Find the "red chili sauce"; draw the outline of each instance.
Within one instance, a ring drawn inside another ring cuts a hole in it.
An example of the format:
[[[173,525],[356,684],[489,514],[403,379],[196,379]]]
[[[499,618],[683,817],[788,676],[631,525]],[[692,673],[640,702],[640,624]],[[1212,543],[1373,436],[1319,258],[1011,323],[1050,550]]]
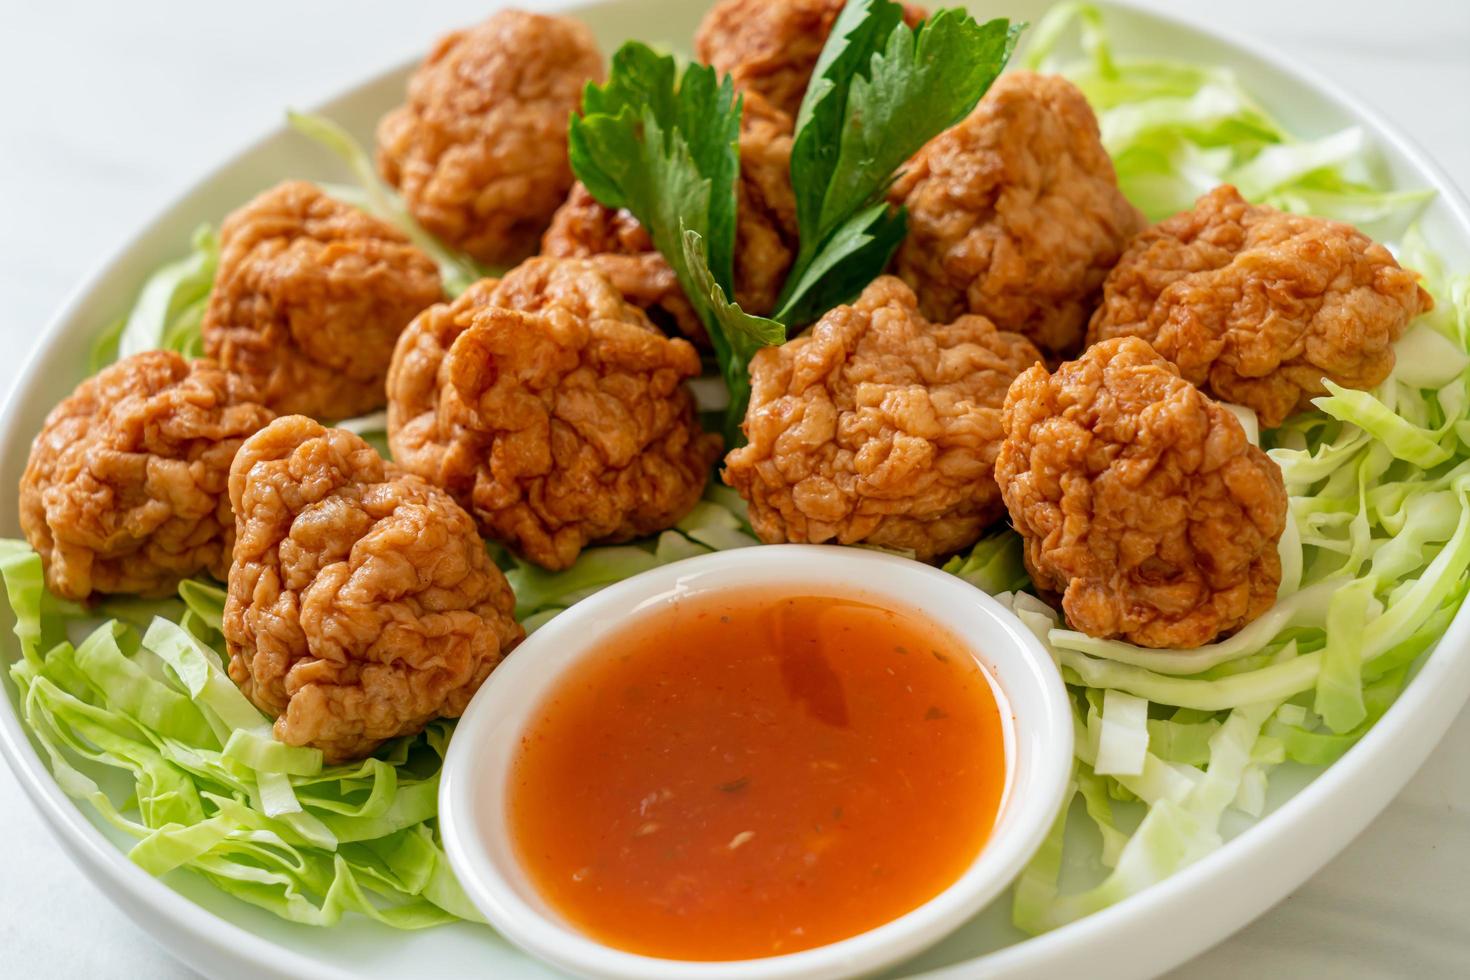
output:
[[[508,806],[517,854],[542,897],[570,924],[605,944],[646,955],[687,960],[743,959],[789,953],[851,937],[911,911],[950,885],[972,862],[992,830],[1006,781],[1001,717],[986,675],[952,637],[914,617],[852,600],[810,596],[784,597],[757,591],[684,598],[623,628],[548,698],[525,733],[512,772]]]

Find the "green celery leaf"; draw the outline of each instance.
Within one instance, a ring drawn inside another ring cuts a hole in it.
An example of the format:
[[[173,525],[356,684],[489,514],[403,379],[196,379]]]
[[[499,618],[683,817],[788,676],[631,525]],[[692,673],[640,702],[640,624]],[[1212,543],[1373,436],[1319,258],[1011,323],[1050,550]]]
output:
[[[884,268],[906,231],[902,210],[891,214],[883,198],[897,171],[925,142],[966,117],[1007,62],[1021,28],[999,18],[981,25],[960,9],[942,10],[913,30],[903,23],[901,6],[884,0],[846,4],[825,46],[798,115],[791,167],[800,240],[797,258],[778,300],[776,318],[787,324],[805,323],[854,296]]]
[[[718,82],[713,68],[692,64],[679,76],[673,56],[660,55],[642,43],[628,42],[616,53],[608,83],[588,86],[584,95],[584,115],[572,117],[569,128],[569,152],[573,171],[603,205],[629,209],[649,233],[654,245],[674,270],[686,295],[691,298],[709,335],[724,378],[744,389],[750,351],[741,336],[729,336],[702,283],[706,273],[726,296],[732,295],[739,127],[742,107],[728,78]],[[709,264],[696,275],[681,237],[686,228],[704,240]],[[731,398],[725,430],[732,431],[743,417],[745,399]]]
[[[799,276],[788,280],[787,299],[773,317],[785,324],[804,324],[816,319],[833,307],[852,300],[885,269],[907,231],[906,213],[901,209],[892,212],[885,202],[880,201],[853,215],[833,232],[825,246]]]
[[[708,303],[733,351],[747,360],[762,347],[779,345],[785,342],[786,330],[783,324],[775,320],[746,313],[735,303],[728,300],[724,290],[716,279],[706,257],[706,242],[699,232],[684,228],[682,246],[685,260],[691,271],[696,289],[695,294]]]
[[[739,126],[742,107],[728,78],[718,84],[713,68],[691,64],[679,78],[673,58],[631,41],[616,53],[608,83],[587,86],[584,116],[572,118],[568,136],[573,170],[603,205],[628,208],[646,228],[658,249],[675,269],[686,292],[692,295],[678,232],[681,222],[708,240],[711,267],[717,281],[728,293],[732,288]]]
[[[791,171],[803,241],[811,240],[813,249],[818,243],[824,197],[837,167],[852,80],[867,68],[896,28],[902,28],[902,9],[899,4],[882,0],[854,0],[843,7],[819,56],[797,117],[791,160]]]
[[[818,228],[822,235],[837,227],[845,217],[873,201],[886,190],[896,170],[930,139],[967,116],[1009,59],[1022,27],[1000,18],[981,25],[959,8],[941,10],[915,31],[899,26],[890,32],[882,54],[872,59],[869,76],[859,75],[852,80],[837,163],[825,191]]]

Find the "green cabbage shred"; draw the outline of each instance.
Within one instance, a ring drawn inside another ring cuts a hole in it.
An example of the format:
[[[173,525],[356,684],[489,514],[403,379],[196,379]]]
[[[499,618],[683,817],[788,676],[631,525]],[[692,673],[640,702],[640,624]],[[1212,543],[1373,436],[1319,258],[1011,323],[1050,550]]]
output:
[[[1376,237],[1399,241],[1403,264],[1422,272],[1437,309],[1417,320],[1398,347],[1395,373],[1371,393],[1329,386],[1316,408],[1260,435],[1261,444],[1282,468],[1289,497],[1289,523],[1280,545],[1284,578],[1277,606],[1233,636],[1197,650],[1153,650],[1065,630],[1054,609],[1015,587],[1000,596],[1050,649],[1072,694],[1077,734],[1076,767],[1062,813],[1013,891],[1012,921],[1026,933],[1043,933],[1127,898],[1222,846],[1227,810],[1255,819],[1265,813],[1271,769],[1286,763],[1321,767],[1339,758],[1386,712],[1411,676],[1413,666],[1444,632],[1470,587],[1470,277],[1449,279],[1412,226],[1433,192],[1383,190],[1362,131],[1351,129],[1314,140],[1296,140],[1254,100],[1231,71],[1191,63],[1121,59],[1112,52],[1101,11],[1086,3],[1054,7],[1034,31],[1027,64],[1070,76],[1092,101],[1124,192],[1155,221],[1191,206],[1196,196],[1229,181],[1254,202],[1354,223]],[[1101,869],[1067,871],[1067,827],[1080,820],[1100,838]],[[1072,61],[1058,54],[1076,29],[1083,57]]]
[[[450,872],[435,826],[437,783],[451,724],[437,721],[419,736],[397,740],[363,763],[324,767],[319,750],[289,747],[272,738],[270,721],[246,699],[224,671],[220,622],[224,593],[215,583],[186,581],[179,590],[186,611],[178,623],[156,617],[144,631],[117,618],[94,625],[88,613],[55,602],[44,590],[40,558],[24,542],[0,541],[0,572],[16,622],[21,657],[10,666],[22,718],[65,793],[89,804],[112,827],[136,839],[129,856],[155,876],[183,868],[205,877],[230,895],[298,923],[327,926],[356,911],[391,926],[414,929],[478,916]],[[125,792],[104,792],[107,769],[126,778]]]
[[[0,567],[22,654],[9,670],[19,695],[19,712],[64,792],[91,806],[109,825],[137,839],[129,857],[155,876],[182,868],[203,876],[228,894],[298,923],[330,927],[346,912],[359,912],[395,928],[422,928],[460,919],[482,921],[450,872],[436,829],[437,777],[455,723],[439,720],[418,736],[396,740],[359,765],[324,766],[319,750],[287,746],[273,738],[270,722],[225,674],[221,627],[226,593],[217,583],[191,579],[180,584],[178,601],[129,601],[126,617],[107,619],[51,596],[44,588],[40,557],[23,541],[0,539]],[[725,487],[714,487],[673,530],[633,544],[590,548],[567,570],[551,574],[491,547],[516,590],[518,616],[530,632],[581,598],[649,568],[712,551],[758,544],[745,517],[745,502]],[[126,776],[126,793],[105,793],[98,768]],[[378,418],[355,420],[370,438]]]
[[[1055,658],[1073,701],[1076,757],[1066,805],[1012,891],[1012,921],[1030,934],[1053,929],[1131,896],[1222,846],[1229,810],[1254,819],[1266,811],[1272,770],[1285,764],[1324,766],[1343,756],[1389,708],[1470,592],[1470,276],[1450,277],[1413,227],[1431,192],[1385,190],[1363,133],[1353,128],[1312,140],[1295,140],[1229,70],[1191,63],[1124,59],[1113,52],[1102,13],[1090,4],[1062,3],[1034,28],[1026,64],[1072,77],[1093,103],[1123,191],[1154,220],[1187,208],[1199,194],[1230,180],[1251,200],[1351,222],[1391,242],[1437,300],[1398,344],[1395,374],[1371,393],[1332,387],[1316,408],[1258,436],[1283,472],[1290,501],[1277,606],[1233,636],[1197,650],[1150,650],[1068,631],[1052,608],[1031,594],[1018,535],[1000,528],[943,568],[1006,604]],[[223,591],[215,582],[184,581],[175,600],[106,599],[89,611],[45,592],[40,559],[23,541],[0,541],[0,574],[15,617],[19,654],[9,665],[22,717],[63,790],[135,840],[129,856],[150,873],[198,873],[231,895],[295,922],[329,926],[351,911],[403,929],[478,917],[450,873],[436,832],[437,777],[454,724],[443,720],[353,766],[324,766],[317,751],[284,746],[223,670]],[[898,27],[891,4],[850,4],[877,14],[874,37],[853,33],[849,65],[835,46],[801,112],[812,192],[804,197],[803,263],[819,271],[828,248],[852,275],[827,285],[849,295],[872,256],[860,234],[842,244],[844,221],[891,251],[891,217],[869,210],[893,166],[857,144],[812,141],[821,130],[841,134],[848,109],[891,87],[934,118],[905,120],[924,132],[965,109],[968,99],[937,104],[912,63],[928,39],[986,48],[970,78],[977,97],[1015,36],[1003,21],[981,26],[955,15],[917,35]],[[657,197],[635,172],[607,174],[589,164],[594,141],[629,141],[629,114],[696,132],[690,114],[709,112],[718,132],[702,143],[642,146],[652,165],[685,173],[684,197],[699,206],[660,221],[661,244],[703,299],[710,322],[761,344],[768,325],[725,300],[730,282],[733,95],[703,73],[678,97],[672,60],[630,47],[617,63],[646,72],[648,105],[612,86],[572,136],[582,175],[600,196],[655,210]],[[717,483],[676,527],[648,540],[586,549],[571,568],[551,574],[486,544],[513,584],[517,616],[531,632],[582,598],[642,571],[685,558],[758,543],[739,495]],[[159,346],[198,356],[198,328],[219,254],[216,235],[201,227],[188,254],[148,278],[131,313],[102,331],[92,355],[93,372],[122,354]],[[373,173],[364,151],[330,121],[292,114],[293,125],[341,155],[360,185],[330,191],[397,224],[434,255],[454,293],[483,270],[429,238]],[[797,323],[831,300],[818,279],[794,274],[779,318]],[[387,454],[384,416],[378,413],[343,422]],[[1095,835],[1090,872],[1069,852],[1070,825]],[[1065,53],[1075,32],[1080,56]]]

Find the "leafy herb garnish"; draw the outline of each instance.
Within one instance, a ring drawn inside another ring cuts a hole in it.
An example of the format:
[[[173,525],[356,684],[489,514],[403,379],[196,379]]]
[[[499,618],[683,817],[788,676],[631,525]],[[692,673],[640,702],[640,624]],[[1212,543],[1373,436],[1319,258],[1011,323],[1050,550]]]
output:
[[[705,325],[732,398],[724,429],[731,445],[743,414],[748,392],[748,359],[756,346],[726,333],[711,307],[711,289],[732,296],[739,125],[742,107],[728,78],[718,83],[713,68],[692,63],[679,75],[673,56],[659,55],[642,43],[628,42],[615,54],[608,82],[602,86],[589,83],[584,94],[584,115],[571,120],[569,135],[570,158],[574,172],[601,204],[629,209],[645,227],[656,247],[669,263]],[[685,229],[705,243],[697,279],[682,241]]]
[[[1009,59],[1021,27],[999,18],[981,25],[961,9],[943,9],[915,29],[903,24],[901,5],[884,0],[854,0],[844,7],[822,52],[798,116],[791,166],[800,238],[799,254],[779,300],[775,318],[786,323],[803,323],[853,296],[883,270],[906,230],[902,210],[890,211],[883,198],[901,165],[931,138],[960,121],[969,113]]]
[[[1000,18],[981,25],[960,9],[943,10],[915,29],[903,23],[901,6],[888,0],[853,0],[843,9],[821,54],[797,120],[791,167],[800,242],[797,257],[771,318],[749,314],[732,301],[741,104],[728,77],[720,81],[711,67],[691,63],[680,72],[674,59],[633,41],[614,55],[608,83],[587,85],[582,114],[570,122],[569,147],[573,172],[602,205],[628,209],[640,221],[677,276],[708,333],[730,395],[724,428],[728,445],[736,445],[749,396],[748,364],[759,347],[784,343],[787,327],[809,322],[839,303],[848,301],[883,270],[906,231],[903,209],[891,209],[884,197],[899,167],[929,139],[965,117],[1008,60],[1020,29]]]
[[[699,234],[691,229],[683,229],[682,248],[685,261],[689,268],[695,285],[694,291],[689,293],[706,309],[729,344],[735,357],[744,366],[761,347],[781,345],[786,339],[785,326],[776,320],[746,313],[738,304],[728,299],[725,290],[715,280],[706,256],[706,244]],[[742,378],[740,383],[745,384],[747,379]]]

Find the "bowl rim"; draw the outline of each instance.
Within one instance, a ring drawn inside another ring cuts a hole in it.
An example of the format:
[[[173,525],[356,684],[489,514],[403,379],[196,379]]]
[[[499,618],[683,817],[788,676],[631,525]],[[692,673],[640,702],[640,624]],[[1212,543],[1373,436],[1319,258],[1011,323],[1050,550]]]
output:
[[[808,544],[778,544],[706,554],[656,567],[604,589],[559,614],[514,650],[476,693],[460,720],[444,761],[439,790],[440,831],[450,863],[469,898],[501,934],[532,955],[578,974],[629,980],[775,980],[836,977],[877,969],[913,955],[963,924],[1012,882],[1047,836],[1071,777],[1074,733],[1069,696],[1053,658],[1030,631],[996,599],[960,579],[923,563],[872,550]],[[556,684],[598,653],[600,642],[681,597],[773,589],[806,595],[849,597],[935,624],[971,654],[996,693],[1006,740],[1006,786],[991,835],[959,877],[918,907],[861,933],[818,947],[769,957],[723,961],[691,961],[640,955],[603,944],[525,899],[486,845],[491,837],[510,855],[514,850],[505,807],[486,813],[485,782],[508,783],[514,763],[514,745]]]
[[[213,959],[247,964],[257,976],[354,978],[350,969],[275,942],[214,913],[138,867],[86,817],[79,805],[64,793],[31,742],[8,692],[0,709],[0,753],[49,830],[87,875],[122,911],[149,930],[171,954],[205,971]],[[1470,659],[1430,655],[1395,703],[1361,741],[1288,800],[1217,851],[1129,899],[1046,934],[921,974],[925,978],[969,977],[979,968],[990,974],[1046,976],[1046,962],[1036,962],[1039,946],[1046,945],[1048,961],[1104,942],[1134,915],[1151,916],[1207,882],[1217,886],[1270,866],[1279,830],[1314,816],[1330,829],[1339,785],[1354,777],[1357,767],[1347,761],[1370,758],[1423,708],[1437,685],[1452,683],[1470,689]],[[1431,185],[1464,234],[1470,239],[1470,200],[1448,173],[1410,136],[1342,84],[1290,56],[1270,40],[1172,12],[1147,0],[1100,0],[1098,5],[1145,17],[1171,28],[1215,39],[1238,55],[1269,64],[1279,75],[1337,105],[1367,128],[1373,141],[1391,145]],[[172,197],[133,233],[114,248],[73,288],[31,344],[13,386],[5,394],[0,419],[13,419],[18,406],[29,401],[37,366],[113,270],[161,228],[191,209],[192,199],[236,165],[236,161],[284,132],[285,125],[277,123],[259,127]],[[1382,771],[1379,782],[1394,789],[1347,833],[1300,835],[1298,861],[1314,871],[1398,793],[1442,736],[1465,699],[1459,697],[1450,708],[1441,704],[1431,737],[1420,739],[1411,756]],[[1198,925],[1213,938],[1157,956],[1150,962],[1174,965],[1223,939],[1288,893],[1280,888],[1269,903],[1252,902],[1250,909],[1221,910],[1212,922]],[[410,56],[378,72],[363,74],[311,108],[327,112],[360,90],[402,74],[420,60]],[[1470,649],[1470,612],[1462,608],[1448,628],[1439,645]],[[29,442],[31,435],[0,424],[0,458]],[[599,5],[599,0],[561,0],[546,12],[572,13]],[[149,917],[157,916],[185,939],[166,942]]]

